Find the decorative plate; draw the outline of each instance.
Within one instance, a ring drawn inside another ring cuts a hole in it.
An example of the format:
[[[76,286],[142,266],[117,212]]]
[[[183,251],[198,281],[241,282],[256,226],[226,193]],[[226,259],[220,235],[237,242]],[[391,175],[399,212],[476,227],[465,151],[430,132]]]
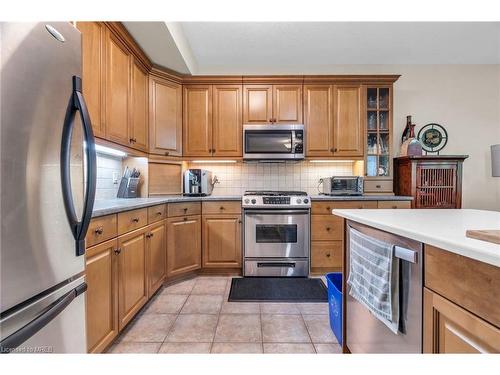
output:
[[[430,123],[421,128],[418,133],[417,138],[421,143],[423,149],[427,152],[438,152],[444,148],[447,143],[448,135],[444,127],[436,123]]]

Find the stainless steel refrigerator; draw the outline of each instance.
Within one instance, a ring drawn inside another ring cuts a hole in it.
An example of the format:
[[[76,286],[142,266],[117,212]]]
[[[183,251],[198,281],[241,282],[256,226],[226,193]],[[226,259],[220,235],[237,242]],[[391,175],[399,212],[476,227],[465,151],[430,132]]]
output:
[[[69,22],[49,23],[0,23],[1,64],[0,85],[1,188],[0,296],[0,351],[5,352],[52,352],[86,353],[85,312],[84,240],[92,212],[95,193],[96,165],[95,146],[90,120],[82,94],[81,73],[81,34]]]

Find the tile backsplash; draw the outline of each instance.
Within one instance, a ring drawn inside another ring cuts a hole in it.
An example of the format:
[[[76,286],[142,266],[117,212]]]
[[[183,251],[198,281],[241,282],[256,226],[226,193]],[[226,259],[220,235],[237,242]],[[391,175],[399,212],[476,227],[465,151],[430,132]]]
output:
[[[118,157],[97,153],[97,170],[96,193],[96,200],[109,199],[116,198],[117,193],[122,172],[122,159]],[[114,183],[114,174],[117,179],[117,184]]]
[[[313,163],[305,161],[300,163],[270,164],[246,163],[239,162],[234,164],[198,163],[189,163],[187,168],[197,168],[210,170],[218,179],[220,183],[216,184],[212,195],[239,195],[243,194],[245,190],[298,190],[305,191],[311,195],[318,194],[318,180],[322,177],[337,175],[354,175],[354,166],[352,162]]]

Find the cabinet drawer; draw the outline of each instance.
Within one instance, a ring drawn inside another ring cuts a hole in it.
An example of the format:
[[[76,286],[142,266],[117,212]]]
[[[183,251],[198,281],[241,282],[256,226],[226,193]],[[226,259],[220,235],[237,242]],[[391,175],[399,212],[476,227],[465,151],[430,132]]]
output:
[[[202,210],[203,214],[241,214],[241,201],[218,201],[216,202],[202,202]]]
[[[337,241],[321,242],[313,241],[311,245],[311,268],[342,268],[342,247],[343,241]]]
[[[171,217],[187,215],[197,215],[201,214],[201,202],[182,202],[180,203],[172,203],[168,204],[168,217]]]
[[[312,202],[312,206],[311,211],[312,214],[320,214],[331,215],[331,209],[368,209],[377,208],[377,201],[325,201],[323,202]]]
[[[327,241],[342,240],[343,236],[343,218],[338,216],[330,215],[311,215],[312,237],[312,241]]]
[[[162,220],[166,217],[166,205],[162,204],[161,205],[151,206],[153,207],[148,207],[148,222],[149,224]]]
[[[147,225],[148,215],[148,211],[147,207],[142,209],[133,210],[124,212],[118,214],[118,234],[120,235],[142,227]]]
[[[381,209],[410,209],[411,207],[411,201],[378,201],[378,208]]]
[[[393,181],[391,180],[364,180],[364,192],[369,193],[377,192],[392,193],[393,191]]]
[[[86,248],[97,244],[117,236],[117,215],[109,215],[92,219],[89,225],[86,237]]]

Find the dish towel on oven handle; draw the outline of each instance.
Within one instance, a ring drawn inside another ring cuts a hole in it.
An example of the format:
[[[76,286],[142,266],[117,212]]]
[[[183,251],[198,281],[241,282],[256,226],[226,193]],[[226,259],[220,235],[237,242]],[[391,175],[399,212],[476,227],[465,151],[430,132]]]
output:
[[[351,296],[362,304],[375,316],[387,326],[393,333],[398,334],[399,320],[400,315],[399,306],[399,260],[394,257],[394,245],[379,240],[366,235],[350,227],[349,237],[350,241],[349,274],[347,283],[350,288],[349,293]]]

